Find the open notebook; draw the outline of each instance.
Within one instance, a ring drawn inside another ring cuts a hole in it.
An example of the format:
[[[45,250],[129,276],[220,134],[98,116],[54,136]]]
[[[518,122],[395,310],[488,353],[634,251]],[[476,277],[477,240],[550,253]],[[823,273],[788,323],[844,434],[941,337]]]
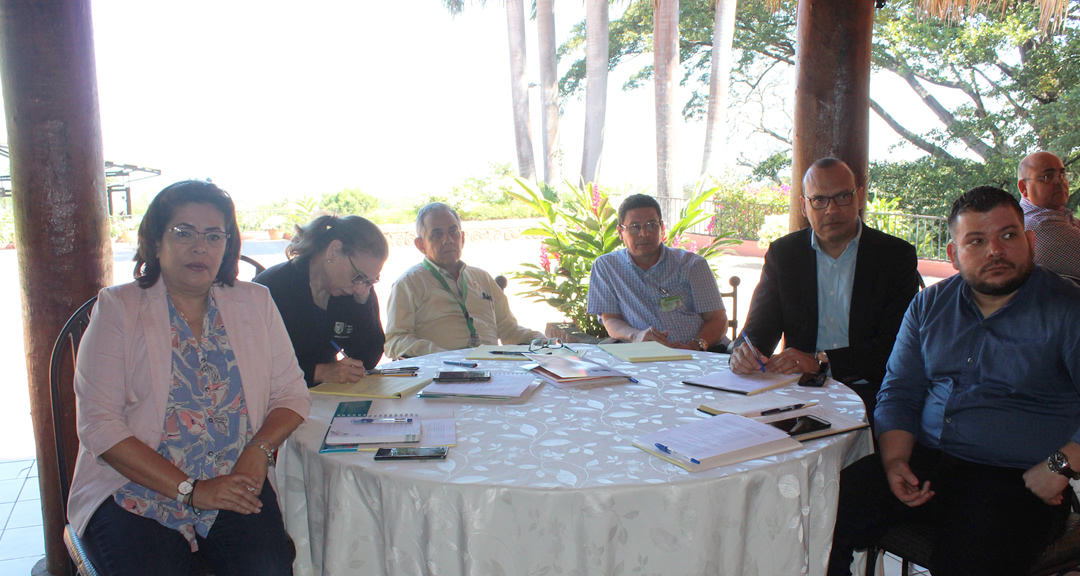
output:
[[[764,457],[799,448],[801,444],[779,429],[738,415],[725,413],[644,436],[634,440],[632,445],[692,472]]]
[[[414,413],[374,414],[369,412],[371,401],[356,401],[352,402],[341,402],[336,410],[324,441],[327,446],[350,444],[374,444],[396,442],[416,442],[420,440],[421,428],[420,416]]]

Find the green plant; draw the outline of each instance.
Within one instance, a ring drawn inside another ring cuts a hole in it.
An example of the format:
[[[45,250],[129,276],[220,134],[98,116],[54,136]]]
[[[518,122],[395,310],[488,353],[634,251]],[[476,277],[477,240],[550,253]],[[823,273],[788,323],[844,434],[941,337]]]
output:
[[[365,216],[379,207],[379,200],[371,195],[363,192],[357,188],[347,188],[322,198],[321,204],[322,208],[332,213],[340,216],[353,215]]]
[[[618,248],[622,243],[617,232],[617,212],[610,204],[607,194],[597,185],[589,184],[583,189],[565,182],[563,198],[549,188],[540,188],[528,181],[518,178],[514,180],[523,192],[507,192],[514,198],[542,215],[539,226],[525,230],[522,234],[542,237],[540,264],[524,263],[525,271],[508,273],[513,277],[522,281],[531,289],[525,293],[535,301],[547,303],[561,312],[587,334],[606,337],[606,332],[596,316],[587,313],[588,282],[595,259]],[[711,261],[723,253],[722,246],[738,241],[716,238],[699,248],[685,236],[690,228],[710,217],[702,208],[703,202],[714,194],[714,189],[706,189],[699,183],[681,211],[678,219],[668,230],[665,242],[673,246],[687,246]]]
[[[785,215],[789,212],[790,186],[786,184],[771,184],[754,186],[744,182],[719,182],[713,197],[715,214],[709,228],[717,235],[750,240],[758,238],[758,231],[762,228],[767,215]]]
[[[293,200],[289,218],[290,223],[297,226],[304,226],[312,220],[314,215],[319,209],[319,200],[306,195],[298,199]]]

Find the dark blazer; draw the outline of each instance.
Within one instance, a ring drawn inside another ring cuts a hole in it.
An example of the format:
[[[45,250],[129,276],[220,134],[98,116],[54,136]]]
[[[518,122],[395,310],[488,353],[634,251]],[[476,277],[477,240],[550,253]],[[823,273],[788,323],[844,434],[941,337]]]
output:
[[[826,350],[834,378],[848,384],[862,379],[879,386],[885,374],[885,368],[905,312],[911,300],[918,291],[919,281],[915,248],[908,242],[868,227],[864,224],[856,258],[849,317],[849,347]],[[814,354],[816,348],[818,320],[816,253],[811,246],[812,229],[808,227],[783,237],[772,243],[766,255],[760,279],[753,296],[745,325],[745,333],[764,355],[773,350],[783,334],[786,347]]]
[[[335,362],[338,352],[331,342],[336,342],[349,357],[363,361],[366,368],[374,368],[381,358],[385,339],[377,297],[373,288],[365,304],[358,304],[351,296],[331,297],[324,312],[315,305],[311,292],[307,259],[289,261],[270,267],[252,280],[269,288],[290,337],[298,361],[308,386],[314,386],[314,374],[316,364]]]

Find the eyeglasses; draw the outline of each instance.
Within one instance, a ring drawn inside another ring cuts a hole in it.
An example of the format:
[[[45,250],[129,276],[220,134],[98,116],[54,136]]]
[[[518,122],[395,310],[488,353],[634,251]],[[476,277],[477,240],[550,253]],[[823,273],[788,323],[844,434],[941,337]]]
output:
[[[170,231],[173,235],[174,239],[178,244],[186,246],[195,244],[200,237],[204,239],[210,247],[217,248],[222,247],[232,235],[219,231],[215,231],[199,232],[193,229],[185,227],[173,227]]]
[[[532,353],[545,349],[554,349],[565,348],[572,353],[576,353],[562,342],[560,338],[552,338],[548,339],[542,338],[531,340],[529,347],[529,352]]]
[[[1044,183],[1051,183],[1060,180],[1072,184],[1076,178],[1076,174],[1062,170],[1043,174],[1039,176],[1031,178],[1022,178],[1026,181],[1031,180],[1037,180]]]
[[[812,208],[816,210],[822,210],[826,209],[831,201],[837,206],[847,206],[851,204],[855,196],[855,191],[842,192],[833,196],[816,196],[808,197],[804,196],[809,202]]]
[[[350,282],[354,285],[366,285],[370,287],[379,282],[381,278],[370,279],[356,267],[351,258],[351,256],[347,256],[348,260],[353,268],[355,275]]]
[[[618,226],[619,230],[626,231],[633,235],[638,235],[642,234],[643,230],[648,233],[652,234],[658,231],[662,225],[662,221],[649,221],[642,225],[637,223],[627,226],[620,224]]]

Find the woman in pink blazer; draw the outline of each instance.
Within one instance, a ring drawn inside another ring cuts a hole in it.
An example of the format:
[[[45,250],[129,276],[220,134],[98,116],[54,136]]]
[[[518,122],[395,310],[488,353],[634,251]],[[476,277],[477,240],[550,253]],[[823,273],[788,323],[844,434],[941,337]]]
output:
[[[240,241],[232,200],[224,191],[209,182],[184,181],[165,188],[151,203],[140,226],[134,283],[102,289],[79,351],[75,379],[80,447],[69,502],[69,517],[98,572],[104,574],[190,574],[195,550],[205,556],[216,574],[291,574],[290,548],[269,472],[277,448],[307,416],[311,400],[282,320],[266,288],[236,280]]]

